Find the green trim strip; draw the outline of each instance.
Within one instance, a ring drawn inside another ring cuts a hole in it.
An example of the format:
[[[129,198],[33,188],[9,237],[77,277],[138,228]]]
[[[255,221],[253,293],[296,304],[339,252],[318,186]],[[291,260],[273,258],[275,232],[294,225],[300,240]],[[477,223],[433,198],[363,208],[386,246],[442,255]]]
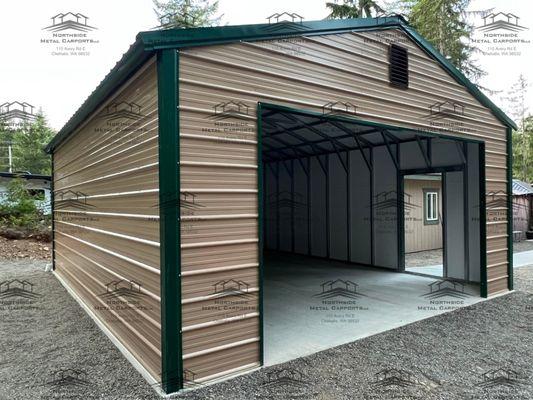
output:
[[[263,247],[264,243],[263,232],[264,204],[263,181],[264,177],[263,175],[262,150],[262,107],[260,103],[258,103],[257,108],[257,163],[258,167],[257,171],[258,185],[258,225],[259,277],[259,323],[260,345],[260,361],[261,365],[264,365],[264,347],[265,343],[264,338],[264,274]]]
[[[374,31],[397,28],[401,29],[430,56],[442,65],[445,70],[459,83],[464,86],[480,103],[491,110],[497,119],[505,125],[517,130],[517,125],[426,40],[408,24],[403,18],[399,17],[364,18],[337,20],[307,21],[296,23],[263,24],[184,29],[180,29],[140,32],[137,36],[135,42],[79,109],[48,145],[46,151],[51,152],[94,112],[118,86],[122,84],[157,50],[174,48],[175,49],[247,41],[282,39],[293,37],[331,34],[355,31]]]
[[[481,297],[488,298],[488,289],[487,256],[486,246],[487,244],[486,227],[486,194],[485,149],[485,145],[483,142],[479,147],[479,187],[480,185],[479,194],[480,212],[479,216],[480,224],[480,262],[481,266],[480,273],[480,293]]]
[[[54,190],[55,186],[54,181],[54,155],[52,152],[51,157],[51,185],[50,189],[51,215],[52,219],[51,223],[52,237],[52,270],[55,270],[56,266],[55,243],[55,215],[54,211],[55,211],[54,203],[55,199]]]
[[[159,142],[159,197],[160,231],[161,300],[161,337],[162,371],[161,376],[162,388],[166,393],[176,392],[183,387],[182,337],[181,326],[181,269],[180,206],[180,188],[178,86],[178,53],[174,50],[161,50],[157,55],[158,90]]]
[[[507,128],[507,193],[507,199],[508,203],[507,220],[508,249],[508,289],[512,291],[514,287],[513,264],[513,207],[512,190],[513,162],[512,139],[512,132],[511,128]]]

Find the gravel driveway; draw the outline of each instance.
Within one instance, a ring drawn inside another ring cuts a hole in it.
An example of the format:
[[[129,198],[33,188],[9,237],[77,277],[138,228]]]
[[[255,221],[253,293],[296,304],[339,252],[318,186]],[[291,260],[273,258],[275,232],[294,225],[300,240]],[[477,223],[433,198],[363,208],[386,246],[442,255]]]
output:
[[[179,399],[282,399],[315,399],[319,400],[356,399],[533,399],[533,365],[530,358],[533,353],[533,267],[523,267],[516,271],[516,287],[529,292],[518,292],[422,321],[280,365],[267,368],[224,382],[180,394]],[[1,329],[0,342],[0,400],[32,399],[159,399],[155,393],[61,286],[51,273],[44,272],[44,262],[0,262],[0,282],[16,279],[34,284],[32,295],[16,304],[5,298],[0,298]],[[73,373],[78,378],[72,383]]]

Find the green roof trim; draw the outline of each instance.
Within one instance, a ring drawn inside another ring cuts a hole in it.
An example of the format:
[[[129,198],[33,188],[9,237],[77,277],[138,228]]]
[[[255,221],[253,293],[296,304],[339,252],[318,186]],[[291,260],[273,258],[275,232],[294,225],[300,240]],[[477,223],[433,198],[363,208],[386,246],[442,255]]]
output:
[[[441,64],[446,71],[459,83],[465,87],[480,103],[491,110],[497,119],[510,128],[517,129],[516,124],[456,68],[426,40],[407,23],[403,17],[399,16],[388,17],[292,22],[284,22],[267,24],[242,25],[202,28],[176,29],[141,32],[137,35],[135,42],[116,65],[47,146],[45,150],[50,153],[60,144],[88,118],[104,101],[158,50],[167,49],[176,49],[227,43],[232,43],[241,41],[266,40],[291,37],[340,33],[352,31],[370,31],[397,28],[401,29],[431,57]]]

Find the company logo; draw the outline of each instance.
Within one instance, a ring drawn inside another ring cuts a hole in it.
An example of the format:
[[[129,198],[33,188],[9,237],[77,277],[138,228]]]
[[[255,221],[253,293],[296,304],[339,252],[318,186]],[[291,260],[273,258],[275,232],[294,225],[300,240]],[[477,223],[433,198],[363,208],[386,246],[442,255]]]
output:
[[[449,280],[439,280],[428,284],[429,292],[422,295],[422,297],[433,300],[445,297],[450,297],[460,299],[471,297],[471,295],[465,292],[465,286],[461,283]]]
[[[251,294],[249,291],[249,284],[241,280],[229,279],[216,282],[213,286],[213,293],[218,297],[233,296],[249,297]]]
[[[88,203],[86,194],[80,191],[66,190],[60,190],[54,193],[54,210],[72,209],[86,211],[96,207]]]
[[[295,192],[294,195],[288,191],[280,191],[279,194],[272,194],[268,196],[268,202],[269,206],[273,207],[277,207],[281,212],[284,210],[292,211],[290,210],[307,210],[307,203],[303,199],[303,195]]]
[[[364,295],[358,292],[357,288],[359,285],[349,280],[335,279],[337,280],[329,280],[321,284],[321,292],[312,296],[323,299],[340,298],[357,299],[364,296]]]
[[[482,17],[482,25],[475,28],[483,32],[491,32],[497,30],[503,30],[513,32],[517,32],[529,29],[528,28],[520,25],[518,21],[521,18],[511,13],[499,12],[495,13],[492,12]]]
[[[43,296],[33,291],[34,284],[26,280],[13,279],[11,280],[0,282],[0,299],[20,298],[33,300]]]
[[[102,118],[111,121],[119,119],[136,120],[142,119],[143,115],[141,112],[141,106],[133,102],[121,101],[123,102],[113,103],[105,107],[104,113],[102,114]]]
[[[420,208],[420,206],[412,202],[412,195],[404,192],[403,201],[398,201],[397,191],[393,190],[388,191],[383,191],[375,195],[375,200],[373,204],[373,208],[378,211],[381,211],[391,209],[396,209],[397,206],[402,206],[406,210],[410,210]]]
[[[241,101],[233,100],[228,101],[219,103],[213,106],[213,112],[209,118],[217,120],[232,119],[249,119],[250,106],[245,103]]]
[[[436,102],[429,106],[429,113],[427,118],[433,120],[437,120],[445,118],[454,118],[463,117],[465,110],[465,106],[461,103],[450,100],[446,100],[442,101]]]
[[[297,390],[305,388],[309,386],[308,377],[301,372],[293,369],[283,369],[279,370],[268,372],[265,380],[262,384],[262,387],[267,387],[282,388],[285,390]]]
[[[374,375],[374,381],[372,386],[377,387],[406,387],[418,385],[417,381],[412,373],[400,369],[392,368],[388,368],[382,370]]]
[[[34,106],[26,102],[15,101],[13,102],[6,102],[0,105],[0,120],[4,122],[9,127],[14,129],[22,126],[26,123],[31,123],[36,120],[36,116],[34,113]]]
[[[511,387],[519,385],[523,382],[520,381],[520,375],[516,371],[509,369],[501,368],[491,370],[483,374],[483,381],[476,385],[485,388],[491,388],[501,386],[506,386]]]
[[[282,12],[280,13],[275,13],[266,18],[268,22],[268,26],[261,28],[268,32],[275,33],[284,31],[305,30],[310,29],[303,24],[303,17],[296,13]]]
[[[147,295],[141,291],[142,285],[134,281],[126,280],[115,280],[117,281],[112,281],[106,284],[106,292],[97,296],[105,299],[121,298],[136,299],[141,298]]]
[[[322,111],[324,115],[356,115],[357,111],[357,107],[353,103],[349,102],[337,101],[330,101],[332,102],[325,103],[322,107]]]
[[[53,386],[60,387],[85,387],[90,385],[90,382],[87,377],[87,373],[81,370],[75,369],[61,369],[52,373],[52,379],[46,383]]]
[[[53,32],[57,32],[67,30],[73,30],[81,32],[87,32],[98,29],[87,24],[89,18],[84,15],[80,13],[66,12],[68,13],[60,13],[56,15],[51,18],[53,24],[49,26],[42,29]]]

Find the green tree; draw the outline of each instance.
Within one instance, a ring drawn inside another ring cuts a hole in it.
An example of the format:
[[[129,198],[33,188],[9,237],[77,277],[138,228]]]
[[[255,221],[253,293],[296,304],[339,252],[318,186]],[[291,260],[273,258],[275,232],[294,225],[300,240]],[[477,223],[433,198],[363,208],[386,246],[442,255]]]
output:
[[[9,171],[9,147],[12,146],[13,142],[14,131],[10,128],[8,126],[4,121],[0,119],[0,171]]]
[[[36,174],[51,174],[51,159],[49,155],[44,152],[44,148],[54,136],[54,131],[48,126],[45,118],[42,114],[38,114],[35,122],[26,125],[22,128],[16,131],[13,138],[13,171],[26,171]]]
[[[480,69],[472,58],[477,49],[467,43],[467,39],[471,36],[474,27],[466,21],[467,10],[470,0],[404,0],[405,6],[408,11],[409,23],[426,39],[437,49],[457,68],[473,81],[476,82],[487,73]]]
[[[218,1],[202,0],[171,0],[165,1],[153,0],[154,6],[154,10],[158,18],[161,22],[163,28],[184,28],[203,27],[216,26],[220,24],[221,16],[214,17],[218,10]]]
[[[330,11],[328,18],[332,19],[336,18],[338,19],[351,18],[372,17],[373,11],[377,14],[383,13],[384,11],[376,1],[370,0],[342,0],[342,4],[337,1],[333,2],[327,2],[326,6]]]

